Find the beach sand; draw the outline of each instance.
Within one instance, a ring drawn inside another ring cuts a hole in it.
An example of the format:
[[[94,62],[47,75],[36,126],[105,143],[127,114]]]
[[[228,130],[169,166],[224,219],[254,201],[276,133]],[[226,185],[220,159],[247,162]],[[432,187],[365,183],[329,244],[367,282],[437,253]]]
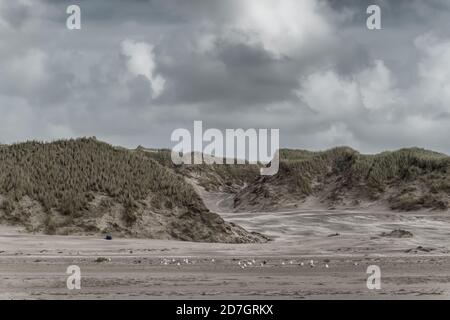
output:
[[[269,234],[275,240],[261,244],[228,244],[194,243],[177,241],[115,238],[110,241],[91,236],[59,236],[28,234],[14,227],[0,226],[0,299],[237,299],[446,299],[450,298],[450,216],[445,213],[391,213],[310,210],[294,212],[222,214],[226,220],[235,221],[248,229]],[[81,290],[69,290],[66,285],[67,277],[66,271],[69,265],[78,265],[81,271]],[[366,283],[368,276],[367,267],[371,265],[378,265],[381,271],[381,289],[368,289]],[[381,237],[382,232],[388,232],[396,229],[405,229],[414,235],[410,238]]]

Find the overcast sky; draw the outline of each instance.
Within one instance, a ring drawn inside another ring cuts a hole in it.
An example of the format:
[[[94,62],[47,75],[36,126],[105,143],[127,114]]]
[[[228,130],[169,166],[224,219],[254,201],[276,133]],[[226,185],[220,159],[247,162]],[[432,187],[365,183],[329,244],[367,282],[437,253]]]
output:
[[[171,147],[170,134],[176,128],[192,128],[194,120],[203,120],[206,128],[280,128],[281,146],[317,150],[346,144],[363,152],[418,146],[450,154],[450,0],[394,0],[388,1],[362,0],[142,0],[130,1],[108,0],[67,1],[53,0],[0,0],[0,142],[9,143],[31,139],[48,140],[71,137],[93,136],[114,144],[126,146]],[[368,30],[366,9],[371,4],[379,4],[382,10],[382,30]],[[81,30],[68,30],[66,9],[71,3],[81,6]]]

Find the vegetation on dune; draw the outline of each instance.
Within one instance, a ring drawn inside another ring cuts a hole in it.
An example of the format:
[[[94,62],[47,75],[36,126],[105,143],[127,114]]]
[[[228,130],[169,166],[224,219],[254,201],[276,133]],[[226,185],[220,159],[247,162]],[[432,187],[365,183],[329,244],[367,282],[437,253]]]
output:
[[[448,196],[450,192],[450,157],[443,154],[417,148],[404,149],[372,155],[365,155],[346,147],[341,147],[321,152],[313,152],[298,150],[284,150],[280,152],[281,157],[280,176],[268,178],[268,180],[284,180],[289,177],[296,192],[306,195],[313,194],[312,181],[318,181],[324,183],[335,181],[340,192],[353,189],[359,189],[359,195],[364,194],[373,200],[382,196],[385,192],[390,191],[391,195],[389,199],[392,209],[403,210],[413,210],[423,208],[446,209],[448,205]]]
[[[198,183],[204,187],[208,191],[214,191],[220,189],[224,191],[227,190],[232,191],[241,188],[245,185],[253,182],[259,176],[259,167],[255,165],[242,164],[240,165],[216,164],[210,165],[203,164],[199,165],[194,165],[186,166],[183,170],[184,174],[188,174],[192,176],[198,177]]]
[[[366,198],[371,201],[383,199],[392,209],[405,211],[426,208],[445,210],[448,206],[450,191],[450,158],[443,154],[417,148],[404,149],[372,155],[362,154],[348,147],[339,147],[328,150],[316,152],[304,150],[280,149],[280,168],[278,174],[270,177],[260,177],[258,165],[192,165],[174,166],[170,159],[170,150],[165,150],[148,153],[151,158],[185,176],[196,177],[198,183],[208,190],[219,190],[233,192],[238,192],[237,202],[241,202],[239,191],[244,186],[249,186],[241,192],[243,197],[250,197],[252,203],[257,203],[263,198],[270,199],[279,204],[286,200],[286,194],[301,198],[326,192],[329,202],[338,202],[340,198],[351,197],[357,202]]]
[[[142,148],[138,148],[139,151],[145,151],[144,154],[166,167],[173,169],[176,173],[193,178],[203,187],[208,191],[215,191],[219,190],[224,191],[235,191],[241,188],[245,185],[254,182],[259,176],[259,168],[257,165],[241,164],[205,164],[205,163],[193,165],[173,165],[171,158],[171,151],[166,149],[156,150],[146,150]]]
[[[33,141],[0,147],[0,220],[30,226],[32,230],[54,233],[71,233],[73,229],[94,233],[110,231],[125,235],[200,241],[241,242],[262,240],[261,236],[248,234],[244,230],[225,222],[216,214],[209,212],[191,184],[185,180],[189,178],[210,191],[222,191],[236,193],[235,206],[282,205],[286,203],[295,203],[309,196],[316,196],[331,206],[363,199],[386,202],[392,209],[406,211],[426,208],[446,210],[450,201],[450,158],[443,154],[415,148],[370,155],[361,154],[351,148],[341,147],[319,152],[286,149],[280,150],[280,172],[273,176],[259,176],[259,165],[173,165],[170,156],[170,150],[151,150],[140,147],[135,150],[114,147],[93,138],[83,138],[45,143]]]
[[[0,147],[0,220],[24,226],[31,231],[43,231],[50,234],[89,233],[110,232],[125,236],[212,242],[257,242],[268,240],[259,234],[252,234],[237,226],[227,223],[216,214],[209,211],[191,185],[185,181],[184,177],[143,153],[115,147],[92,138],[84,138],[72,140],[62,140],[49,143],[43,143],[34,141],[4,146]]]
[[[202,203],[192,188],[184,182],[183,178],[174,174],[154,161],[125,150],[117,149],[107,144],[94,139],[85,138],[74,140],[62,140],[51,143],[29,142],[17,144],[0,148],[0,193],[9,199],[3,203],[4,207],[27,196],[40,202],[46,210],[56,209],[65,215],[77,215],[88,209],[87,204],[92,201],[96,193],[104,194],[132,208],[135,201],[145,199],[150,193],[156,194],[161,201],[168,199],[175,205],[186,206],[198,206]]]

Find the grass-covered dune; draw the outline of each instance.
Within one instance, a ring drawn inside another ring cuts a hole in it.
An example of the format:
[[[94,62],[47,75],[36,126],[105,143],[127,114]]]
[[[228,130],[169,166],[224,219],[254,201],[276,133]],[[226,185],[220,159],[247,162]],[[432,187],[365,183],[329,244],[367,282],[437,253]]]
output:
[[[62,140],[49,143],[29,142],[0,146],[0,222],[25,226],[29,231],[56,234],[100,234],[109,233],[124,236],[215,242],[249,242],[265,240],[260,235],[252,234],[235,225],[225,222],[217,214],[209,212],[191,185],[187,183],[183,177],[140,152],[117,148],[92,138],[84,138],[73,140]]]
[[[280,151],[280,170],[277,175],[270,177],[262,177],[255,183],[241,191],[236,198],[237,207],[243,203],[256,205],[261,203],[268,206],[289,202],[304,200],[309,197],[314,197],[321,203],[331,207],[343,206],[356,208],[369,203],[384,204],[393,210],[407,211],[424,209],[445,210],[449,208],[450,192],[450,157],[443,154],[416,148],[404,149],[372,155],[365,155],[347,147],[340,147],[320,152],[313,152],[301,150],[290,150],[284,149]]]
[[[157,150],[153,149],[146,149],[141,147],[136,149],[146,156],[156,161],[162,165],[185,177],[191,178],[197,184],[203,187],[208,191],[219,191],[233,193],[239,191],[246,185],[254,183],[259,176],[259,166],[246,164],[233,165],[225,164],[207,164],[175,165],[172,163],[170,150],[166,149],[161,149]]]
[[[184,176],[190,177],[207,190],[235,193],[235,208],[241,210],[271,210],[284,207],[296,207],[306,203],[327,208],[347,207],[362,208],[371,205],[379,205],[391,210],[406,211],[427,209],[436,210],[447,210],[450,202],[450,157],[444,154],[417,148],[404,149],[372,155],[362,154],[348,147],[339,147],[318,152],[286,149],[280,150],[280,168],[278,174],[270,177],[259,176],[259,167],[255,165],[189,165],[175,166],[171,163],[169,150],[154,150],[145,154],[159,163]]]

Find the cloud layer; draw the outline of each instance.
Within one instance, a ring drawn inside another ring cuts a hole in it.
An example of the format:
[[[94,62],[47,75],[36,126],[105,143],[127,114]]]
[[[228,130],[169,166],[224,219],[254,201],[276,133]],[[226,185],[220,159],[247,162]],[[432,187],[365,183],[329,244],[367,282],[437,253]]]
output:
[[[12,1],[0,0],[0,142],[7,143],[31,139],[49,140],[63,137],[94,136],[112,143],[133,147],[138,146],[171,147],[170,134],[176,128],[191,128],[194,120],[203,120],[205,127],[226,128],[279,128],[282,147],[322,149],[338,145],[348,145],[367,153],[413,145],[450,153],[450,55],[450,4],[447,0],[413,1],[257,0],[164,0],[130,1],[109,0],[87,1],[26,0]],[[377,3],[382,9],[382,30],[369,31],[366,27],[366,7]],[[82,30],[66,29],[66,6],[77,3],[81,8]]]

